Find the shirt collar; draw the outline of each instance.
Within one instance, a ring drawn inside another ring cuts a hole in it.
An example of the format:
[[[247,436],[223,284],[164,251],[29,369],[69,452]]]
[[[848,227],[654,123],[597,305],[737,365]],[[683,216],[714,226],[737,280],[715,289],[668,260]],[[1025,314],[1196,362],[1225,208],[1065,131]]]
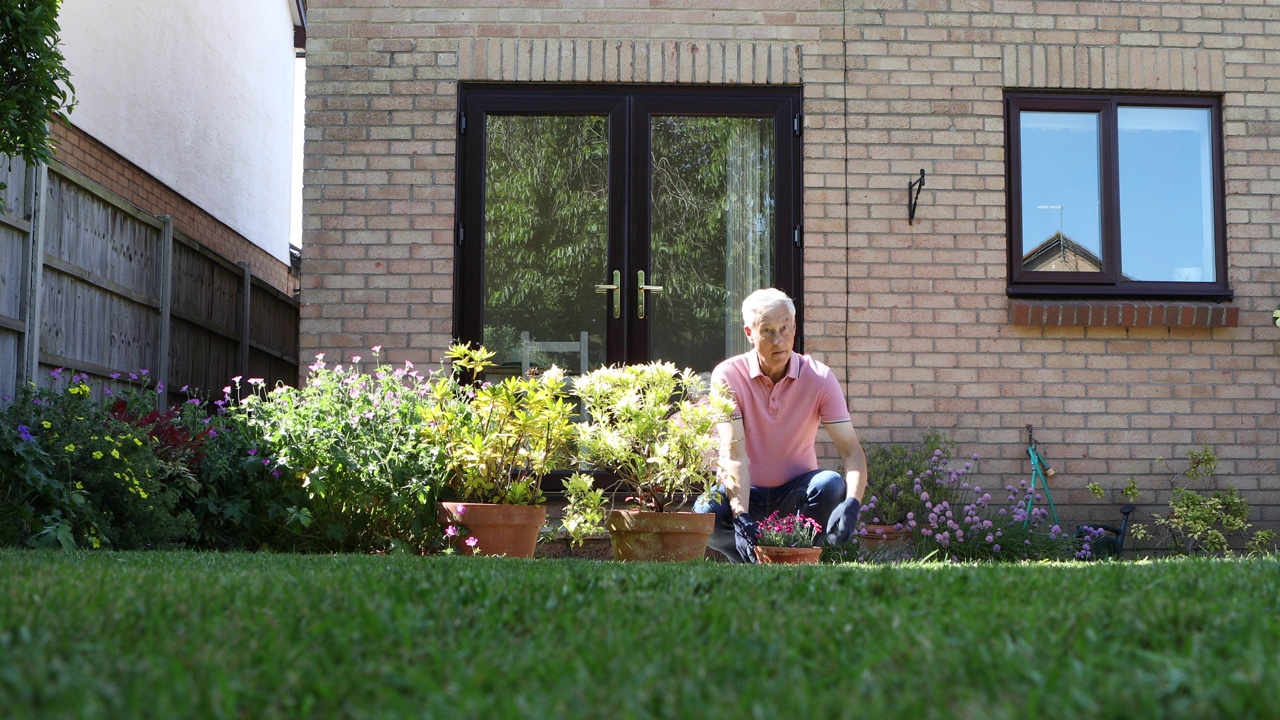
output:
[[[751,379],[764,376],[759,364],[759,357],[756,351],[752,348],[747,354],[748,374]],[[787,373],[786,377],[793,378],[797,378],[799,374],[799,369],[798,354],[792,350],[788,360]]]

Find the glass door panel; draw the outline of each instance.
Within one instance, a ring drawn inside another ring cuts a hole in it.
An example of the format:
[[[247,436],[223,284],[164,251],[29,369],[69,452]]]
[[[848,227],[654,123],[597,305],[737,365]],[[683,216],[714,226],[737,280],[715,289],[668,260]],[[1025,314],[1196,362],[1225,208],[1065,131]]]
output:
[[[741,302],[751,291],[774,284],[774,250],[776,243],[775,127],[773,117],[730,117],[653,115],[651,119],[649,178],[650,202],[649,275],[644,284],[661,287],[661,292],[648,292],[646,313],[650,320],[648,356],[707,373],[725,357],[747,351],[740,313]]]
[[[498,376],[556,364],[572,374],[605,363],[606,307],[616,298],[597,294],[596,284],[606,283],[609,227],[609,124],[607,116],[497,115],[487,116],[484,199],[485,265],[482,281],[482,344],[497,353]]]

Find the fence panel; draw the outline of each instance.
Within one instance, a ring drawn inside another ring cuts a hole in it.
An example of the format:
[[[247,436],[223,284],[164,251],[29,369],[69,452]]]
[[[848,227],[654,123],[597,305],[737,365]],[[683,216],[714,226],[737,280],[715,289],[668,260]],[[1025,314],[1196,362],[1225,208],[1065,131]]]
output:
[[[160,229],[144,222],[51,172],[46,200],[45,257],[42,286],[42,313],[40,334],[41,368],[37,382],[44,382],[50,366],[67,366],[103,377],[112,372],[127,372],[151,368],[158,358],[159,310],[157,269]]]
[[[18,161],[0,164],[0,181],[10,184],[0,195],[10,210],[0,214],[0,395],[12,395],[22,371],[26,331],[25,288],[29,283],[27,254],[33,240],[29,213],[40,211],[44,229],[37,227],[43,247],[39,281],[39,366],[33,380],[42,384],[53,382],[48,371],[59,365],[90,373],[95,391],[122,384],[110,375],[148,369],[168,378],[169,402],[180,402],[188,396],[183,387],[207,399],[218,395],[233,376],[243,374],[296,385],[298,372],[298,301],[249,276],[243,268],[178,232],[173,232],[167,347],[162,348],[162,306],[165,223],[68,168],[52,162],[44,197],[28,202],[26,168]],[[249,302],[249,328],[242,328],[246,296]]]
[[[295,304],[273,288],[256,284],[251,285],[250,306],[251,310],[249,374],[253,377],[265,378],[268,387],[274,387],[277,382],[293,385],[297,382],[298,360],[299,314]]]
[[[26,211],[24,198],[26,166],[20,158],[8,162],[0,155],[0,178],[0,182],[8,186],[0,192],[0,308],[0,397],[13,396],[17,388],[23,341],[23,292],[27,273],[25,252],[30,224],[25,217]]]
[[[185,386],[207,398],[218,393],[239,371],[239,320],[241,313],[241,271],[226,260],[220,260],[200,249],[182,235],[175,233],[173,260],[171,313],[172,319],[169,370],[171,392]]]

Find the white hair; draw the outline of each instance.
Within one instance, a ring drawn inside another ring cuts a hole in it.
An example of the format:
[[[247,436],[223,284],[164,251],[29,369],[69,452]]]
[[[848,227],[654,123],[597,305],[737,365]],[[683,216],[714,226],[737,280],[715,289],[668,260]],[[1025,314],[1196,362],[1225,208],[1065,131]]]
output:
[[[742,313],[744,324],[749,327],[754,327],[762,316],[776,309],[785,308],[793,321],[795,317],[795,306],[793,300],[780,290],[773,288],[765,288],[756,291],[747,296],[742,303]]]

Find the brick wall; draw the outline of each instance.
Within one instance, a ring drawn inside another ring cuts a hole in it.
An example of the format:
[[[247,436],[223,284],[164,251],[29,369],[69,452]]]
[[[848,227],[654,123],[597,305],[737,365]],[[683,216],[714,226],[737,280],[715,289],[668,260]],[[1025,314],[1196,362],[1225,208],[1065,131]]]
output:
[[[55,122],[52,126],[54,136],[59,144],[55,159],[153,215],[171,215],[176,229],[234,262],[248,262],[253,274],[290,296],[298,289],[298,278],[290,274],[289,265],[283,263],[152,176],[78,128]]]
[[[1009,480],[1025,475],[1024,426],[1032,424],[1056,468],[1054,495],[1072,521],[1115,513],[1082,490],[1089,481],[1118,486],[1131,476],[1149,490],[1167,490],[1169,475],[1158,462],[1206,442],[1219,449],[1223,481],[1243,488],[1266,524],[1280,525],[1280,332],[1270,322],[1280,289],[1280,7],[1268,2],[1043,2],[1028,0],[800,0],[785,4],[722,0],[611,3],[608,9],[479,1],[450,8],[403,0],[317,0],[309,8],[302,356],[321,351],[346,357],[380,343],[391,360],[438,361],[452,331],[456,92],[458,80],[803,84],[805,100],[804,179],[806,349],[831,364],[846,381],[856,424],[866,442],[911,441],[927,428],[944,429],[983,457],[982,472]],[[1007,298],[1002,91],[1009,88],[1211,93],[1223,96],[1230,283],[1237,297],[1220,324],[1035,323]],[[928,178],[913,225],[907,223],[907,184],[924,168]]]

